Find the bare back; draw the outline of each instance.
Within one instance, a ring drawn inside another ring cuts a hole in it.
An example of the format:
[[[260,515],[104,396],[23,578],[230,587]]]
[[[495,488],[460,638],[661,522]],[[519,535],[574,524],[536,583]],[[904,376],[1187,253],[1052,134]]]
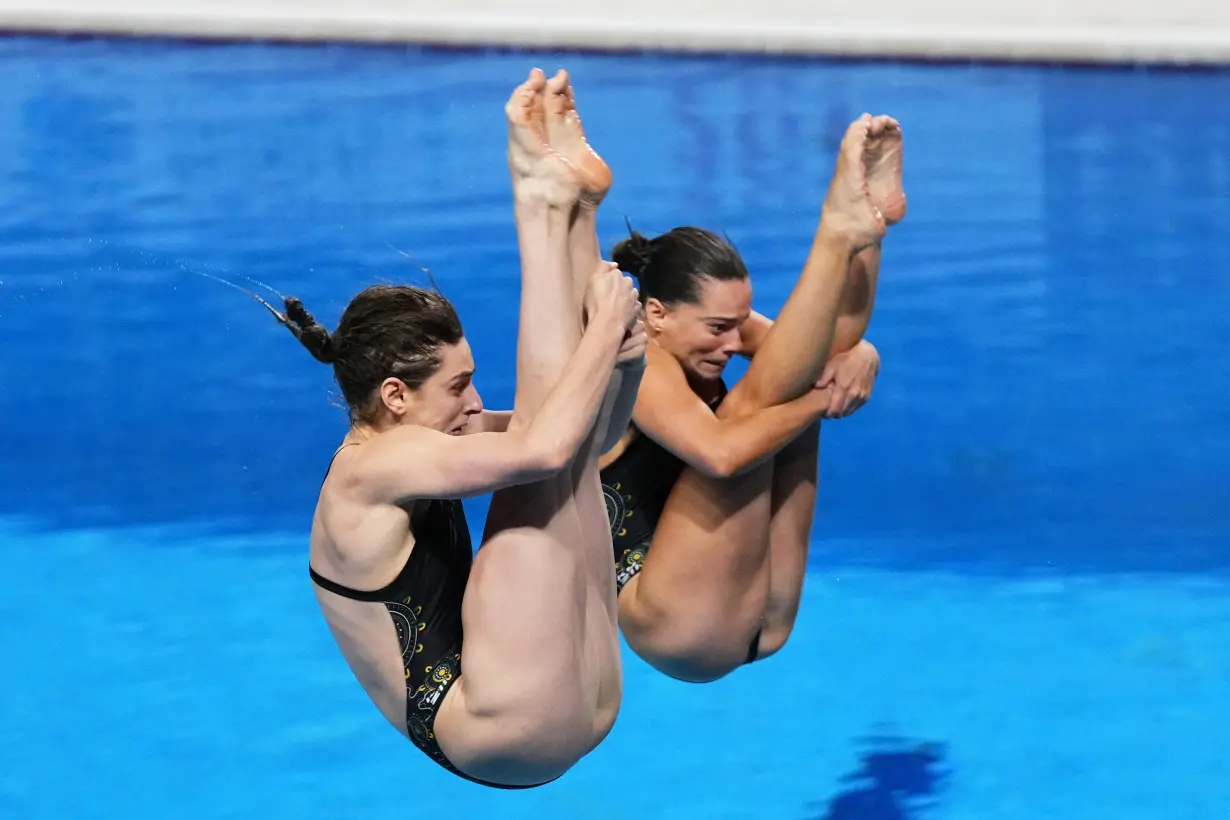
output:
[[[350,442],[340,449],[321,490],[311,535],[310,567],[321,612],[357,680],[386,719],[441,765],[452,768],[437,744],[433,729],[437,710],[460,673],[462,633],[462,602],[472,563],[472,545],[460,501],[417,500],[405,506],[364,502],[351,488],[356,486],[350,469],[360,447],[377,445]]]

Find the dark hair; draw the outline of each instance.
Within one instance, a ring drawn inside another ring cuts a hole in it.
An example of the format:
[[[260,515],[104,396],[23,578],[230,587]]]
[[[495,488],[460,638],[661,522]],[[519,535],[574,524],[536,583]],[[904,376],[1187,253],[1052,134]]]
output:
[[[651,240],[634,230],[613,248],[611,258],[622,271],[636,278],[642,302],[654,297],[667,306],[683,303],[696,303],[700,300],[702,280],[747,280],[747,268],[735,248],[726,240],[714,233],[697,227],[684,226],[675,228]]]
[[[286,315],[273,311],[317,360],[333,366],[335,377],[354,420],[370,420],[376,413],[378,402],[376,390],[387,377],[396,377],[413,390],[419,387],[439,368],[441,347],[459,343],[464,334],[454,306],[439,292],[418,287],[381,285],[368,287],[354,297],[343,313],[336,330],[331,334],[313,318],[297,298],[285,297]]]

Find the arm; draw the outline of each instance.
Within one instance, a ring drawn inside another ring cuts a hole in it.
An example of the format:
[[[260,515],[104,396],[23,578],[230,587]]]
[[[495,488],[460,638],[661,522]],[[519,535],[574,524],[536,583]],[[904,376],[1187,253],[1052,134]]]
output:
[[[474,433],[501,433],[507,431],[512,418],[512,411],[495,411],[483,410],[480,415]]]
[[[484,432],[455,437],[419,426],[403,426],[384,433],[369,446],[361,448],[350,477],[357,490],[376,503],[391,503],[411,498],[464,498],[546,478],[565,468],[575,456],[593,426],[614,367],[624,330],[617,322],[603,321],[589,325],[561,378],[533,418],[504,432]]]
[[[773,324],[773,320],[753,310],[747,319],[740,327],[740,334],[742,346],[739,354],[749,359],[753,358]]]
[[[667,354],[650,345],[649,365],[642,380],[633,418],[639,429],[690,466],[712,477],[726,478],[738,475],[777,453],[824,413],[828,403],[828,393],[814,390],[794,401],[739,418],[719,419],[691,389],[678,363]]]

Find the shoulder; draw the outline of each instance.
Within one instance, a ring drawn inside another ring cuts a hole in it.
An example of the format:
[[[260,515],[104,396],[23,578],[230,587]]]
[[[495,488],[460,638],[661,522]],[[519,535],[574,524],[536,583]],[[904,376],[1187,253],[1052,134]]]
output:
[[[400,471],[413,464],[417,455],[447,446],[454,437],[417,425],[403,425],[379,433],[367,439],[345,445],[335,454],[323,489],[354,499],[366,498],[364,490],[371,482],[382,479],[389,470]],[[401,501],[414,501],[411,497]]]

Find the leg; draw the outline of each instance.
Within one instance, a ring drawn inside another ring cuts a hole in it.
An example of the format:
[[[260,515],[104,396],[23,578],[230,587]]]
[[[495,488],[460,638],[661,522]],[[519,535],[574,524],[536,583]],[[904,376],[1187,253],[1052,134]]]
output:
[[[809,542],[814,518],[818,476],[818,455],[822,423],[817,422],[781,451],[774,461],[769,530],[769,584],[760,634],[751,650],[757,660],[776,653],[783,647],[791,632],[797,615],[807,563]]]
[[[574,92],[568,74],[562,70],[547,82],[545,96],[547,134],[550,144],[580,175],[583,188],[572,218],[569,234],[569,258],[579,312],[590,277],[602,262],[597,230],[597,212],[612,183],[611,170],[588,143],[575,104]],[[640,363],[618,367],[613,376],[593,436],[584,453],[574,464],[575,493],[584,544],[603,544],[605,552],[589,569],[596,584],[610,592],[604,598],[607,616],[614,629],[617,622],[617,612],[611,539],[596,461],[613,432],[620,436],[629,424],[643,366],[643,358]]]
[[[699,682],[719,678],[748,660],[749,647],[761,629],[770,599],[770,523],[773,513],[774,462],[732,479],[715,479],[687,468],[674,488],[640,573],[626,586],[620,598],[621,624],[630,645],[646,660],[669,675]],[[802,394],[814,384],[840,330],[842,345],[853,345],[862,334],[857,321],[838,322],[847,302],[869,315],[874,290],[846,277],[862,264],[845,250],[874,246],[887,223],[904,215],[904,194],[900,194],[899,159],[884,166],[897,169],[896,185],[875,182],[876,200],[872,202],[870,189],[884,158],[895,154],[883,144],[897,145],[895,156],[899,158],[899,132],[892,120],[881,118],[853,126],[844,144],[812,253],[804,272],[742,382],[733,389],[718,412],[719,419],[751,413]],[[787,493],[787,488],[800,486],[799,476],[815,472],[815,456],[805,452],[791,459],[791,469],[778,485],[780,497],[792,500],[779,510],[781,530],[801,529],[799,515],[789,518],[808,497],[806,487]]]
[[[570,473],[549,480],[499,492],[492,499],[485,542],[477,554],[463,606],[464,643],[461,676],[440,709],[435,728],[442,750],[457,767],[473,777],[504,784],[537,784],[559,776],[592,748],[609,727],[618,704],[600,703],[600,694],[618,689],[618,637],[594,598],[580,532]],[[510,153],[522,263],[522,290],[515,413],[524,414],[538,407],[579,341],[581,318],[568,260],[568,222],[580,186],[571,170],[546,144],[541,91],[546,79],[536,70],[509,102]]]
[[[588,280],[601,263],[601,252],[597,232],[597,212],[612,183],[612,175],[609,168],[588,143],[576,109],[574,91],[567,73],[562,70],[548,82],[545,96],[548,134],[551,145],[579,172],[583,182],[583,190],[574,212],[569,238],[569,252],[575,291],[579,299],[584,295]],[[615,374],[599,421],[597,439],[604,453],[629,425],[644,364],[643,356],[640,361],[622,365]]]
[[[905,201],[900,189],[900,130],[890,117],[864,118],[852,125],[841,145],[836,171],[830,187],[812,249],[801,276],[740,383],[730,392],[736,406],[726,412],[751,412],[797,398],[811,388],[838,341],[851,347],[858,339],[838,339],[839,318],[847,302],[863,303],[870,312],[871,293],[851,286],[849,275],[855,255],[879,243],[888,227],[904,215]],[[881,177],[896,173],[896,184],[882,182]]]
[[[798,611],[806,571],[818,484],[818,454],[822,427],[819,422],[781,451],[774,461],[769,539],[769,587],[761,633],[756,650],[756,659],[767,657],[781,650],[792,631]],[[870,322],[880,263],[880,247],[874,246],[860,253],[852,262],[834,341],[833,355],[850,349],[861,340]]]

